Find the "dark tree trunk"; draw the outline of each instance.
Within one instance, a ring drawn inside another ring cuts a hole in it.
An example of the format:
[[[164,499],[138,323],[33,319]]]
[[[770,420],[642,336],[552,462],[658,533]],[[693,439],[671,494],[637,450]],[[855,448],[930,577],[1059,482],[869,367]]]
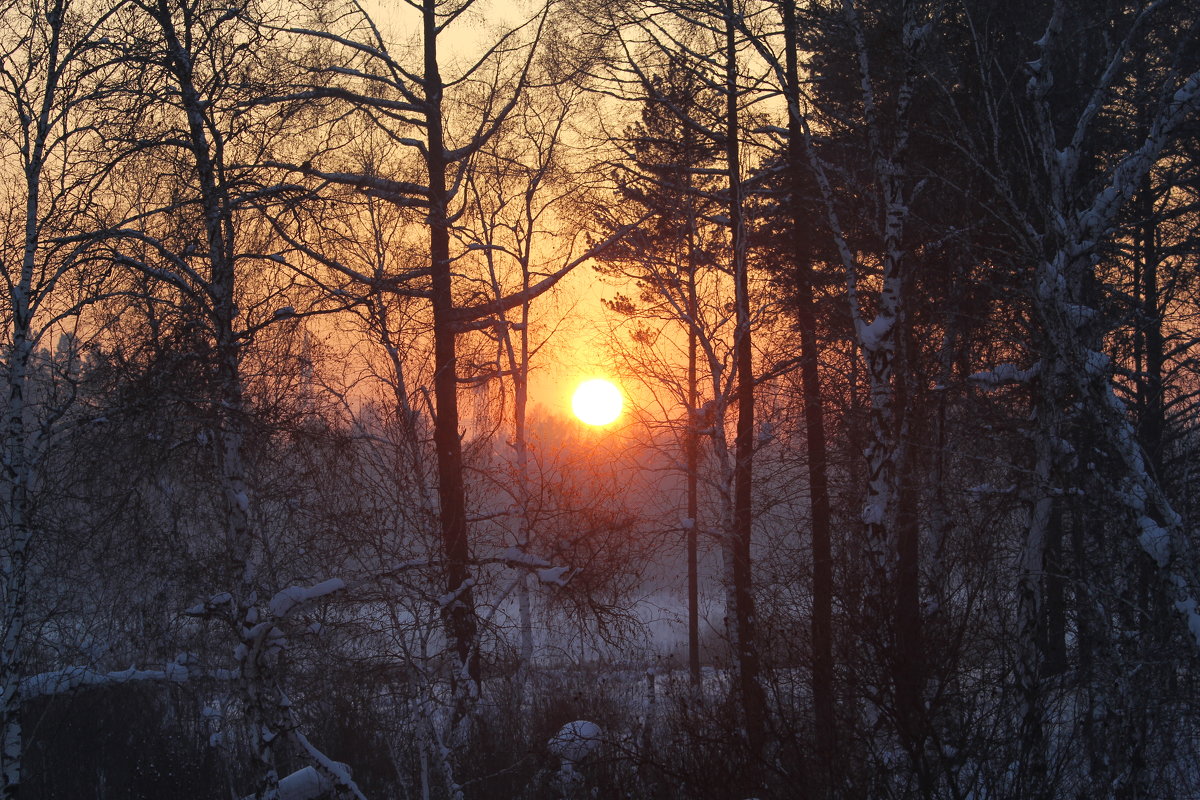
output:
[[[751,759],[758,759],[765,739],[765,699],[760,680],[760,661],[756,638],[756,623],[751,561],[752,512],[752,468],[754,444],[754,376],[746,250],[740,165],[735,7],[732,0],[727,0],[725,27],[726,65],[726,152],[729,175],[729,207],[735,280],[735,304],[737,323],[735,332],[734,357],[737,376],[736,403],[738,412],[735,438],[732,570],[736,635],[734,642],[738,667],[738,680],[745,719],[746,737]]]
[[[697,352],[696,318],[698,309],[695,276],[696,264],[695,253],[694,216],[689,222],[688,253],[688,309],[689,319],[688,356],[688,422],[686,430],[687,512],[689,526],[686,532],[687,561],[688,645],[689,672],[692,683],[698,686],[701,678],[699,650],[698,549],[698,490],[699,442]]]
[[[435,0],[423,0],[425,115],[428,141],[426,159],[429,182],[429,226],[435,361],[434,392],[436,411],[434,423],[441,533],[448,601],[442,610],[451,646],[458,660],[453,678],[455,682],[465,681],[475,692],[480,678],[474,603],[470,577],[463,462],[457,398],[456,333],[452,318],[454,309],[449,248],[450,222],[448,217],[447,162],[443,133],[442,84],[438,62],[437,41],[437,5]]]
[[[798,33],[794,0],[781,0],[785,45],[788,116],[788,155],[791,186],[792,240],[796,255],[796,317],[800,339],[800,369],[805,419],[812,545],[812,602],[811,639],[816,773],[818,794],[829,793],[839,771],[836,764],[837,744],[833,675],[832,636],[832,588],[831,521],[824,412],[819,373],[813,263],[800,251],[803,232],[811,228],[811,221],[803,214],[803,132],[799,115]]]

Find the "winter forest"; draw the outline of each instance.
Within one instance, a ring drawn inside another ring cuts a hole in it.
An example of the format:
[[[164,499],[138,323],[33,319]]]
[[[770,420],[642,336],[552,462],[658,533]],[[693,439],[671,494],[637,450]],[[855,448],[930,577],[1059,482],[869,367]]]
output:
[[[4,798],[70,799],[756,800],[803,798],[1195,798],[1200,793],[1200,267],[1200,0],[0,0],[0,358],[0,772]],[[590,425],[571,414],[570,391],[593,376],[612,381],[625,405],[613,423]]]

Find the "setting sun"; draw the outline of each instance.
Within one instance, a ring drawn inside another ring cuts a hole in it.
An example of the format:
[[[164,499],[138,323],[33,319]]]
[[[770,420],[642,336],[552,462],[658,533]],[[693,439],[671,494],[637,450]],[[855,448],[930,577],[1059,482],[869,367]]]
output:
[[[617,419],[622,409],[623,399],[620,390],[610,381],[599,377],[582,382],[575,391],[572,400],[572,410],[579,419],[588,425],[599,426],[607,425]]]

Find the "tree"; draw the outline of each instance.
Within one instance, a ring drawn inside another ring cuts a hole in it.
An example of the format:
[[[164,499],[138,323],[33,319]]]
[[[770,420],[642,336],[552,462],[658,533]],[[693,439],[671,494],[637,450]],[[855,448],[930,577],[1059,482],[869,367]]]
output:
[[[28,652],[27,610],[31,589],[28,563],[41,533],[34,503],[45,476],[40,473],[48,447],[68,416],[74,399],[68,374],[56,376],[67,382],[63,392],[38,397],[35,389],[38,352],[56,334],[66,332],[88,304],[110,289],[106,272],[71,235],[89,226],[100,211],[93,192],[104,172],[104,162],[92,160],[100,148],[93,117],[115,87],[105,81],[113,68],[103,35],[120,7],[53,0],[46,2],[12,2],[5,5],[0,61],[0,96],[5,121],[2,135],[5,180],[17,187],[4,206],[5,230],[0,256],[6,285],[5,306],[3,449],[3,616],[0,625],[0,712],[3,727],[0,760],[4,797],[17,797],[21,787],[23,742],[20,687]]]
[[[335,786],[361,797],[348,773],[313,746],[301,731],[280,674],[288,619],[297,607],[345,588],[338,578],[306,588],[272,587],[265,571],[272,545],[263,534],[246,456],[251,414],[246,395],[246,364],[251,345],[269,327],[296,317],[303,297],[286,272],[266,265],[287,265],[287,259],[260,216],[262,208],[297,189],[268,181],[263,153],[288,118],[259,112],[246,96],[261,97],[281,74],[270,75],[280,62],[261,6],[236,10],[205,2],[155,0],[132,3],[121,47],[143,93],[133,98],[123,132],[114,134],[148,170],[159,160],[184,178],[147,210],[135,207],[126,218],[102,233],[115,262],[148,276],[187,309],[208,378],[206,400],[213,424],[214,487],[221,497],[217,536],[225,559],[221,585],[188,613],[222,623],[233,640],[238,688],[250,723],[252,746],[260,771],[256,797],[278,796],[280,751],[286,742],[296,746]]]
[[[1018,31],[996,35],[996,22],[987,4],[969,7],[976,43],[982,58],[1009,52],[981,71],[990,108],[986,162],[1023,254],[1032,265],[1027,278],[1036,333],[1036,360],[1018,375],[1032,384],[1034,411],[1033,498],[1022,550],[1018,592],[1021,624],[1017,682],[1022,701],[1023,790],[1032,795],[1044,785],[1048,768],[1044,694],[1047,654],[1039,647],[1048,599],[1042,577],[1056,547],[1062,492],[1075,485],[1103,487],[1118,502],[1101,513],[1121,515],[1125,532],[1159,568],[1165,590],[1194,632],[1190,617],[1196,583],[1186,538],[1179,534],[1180,518],[1147,461],[1123,402],[1114,392],[1112,362],[1104,347],[1112,323],[1103,311],[1104,291],[1095,267],[1117,231],[1119,214],[1137,195],[1160,158],[1197,110],[1200,76],[1186,59],[1188,35],[1181,36],[1171,3],[1092,10],[1058,2]],[[1121,86],[1140,77],[1149,79],[1137,89],[1150,106],[1137,124],[1114,124],[1123,115]],[[1086,653],[1107,625],[1080,609],[1081,653]],[[1019,79],[1027,82],[1008,102],[1000,100],[1001,90]],[[1161,63],[1161,68],[1139,77],[1135,69],[1144,58]],[[1000,145],[996,136],[1014,132],[1015,152]],[[1067,33],[1075,28],[1089,33],[1081,42]],[[1071,524],[1082,547],[1081,520]],[[1085,424],[1079,414],[1083,409],[1091,416]]]
[[[700,682],[698,540],[700,529],[700,439],[705,426],[701,378],[710,385],[705,393],[717,396],[723,364],[721,324],[706,310],[702,318],[701,285],[717,292],[716,254],[718,230],[704,219],[717,213],[714,180],[706,174],[715,168],[716,146],[685,120],[701,120],[711,112],[711,93],[682,59],[669,61],[666,73],[652,77],[639,122],[626,133],[620,168],[632,173],[619,179],[618,192],[625,204],[655,215],[601,257],[600,270],[619,279],[634,280],[641,290],[637,300],[620,296],[609,306],[618,313],[635,315],[639,321],[660,316],[668,323],[678,322],[686,333],[686,376],[679,382],[672,375],[668,390],[677,395],[683,408],[682,443],[686,481],[686,506],[683,517],[687,564],[688,665],[693,684]],[[706,282],[700,270],[709,270],[713,279]],[[630,374],[645,374],[643,370],[629,369]],[[702,349],[705,374],[700,375]],[[608,222],[610,229],[619,225],[615,220]]]
[[[921,626],[919,528],[914,467],[916,356],[914,351],[913,254],[924,242],[911,212],[925,184],[914,165],[915,101],[933,66],[933,48],[941,9],[908,2],[896,8],[864,9],[860,3],[846,2],[838,9],[818,11],[817,37],[828,37],[817,69],[827,80],[815,99],[821,127],[832,133],[816,136],[808,119],[792,121],[793,128],[803,128],[807,154],[845,278],[845,292],[856,341],[865,365],[870,394],[870,440],[866,450],[867,488],[862,517],[866,559],[874,575],[868,580],[878,588],[868,602],[886,621],[881,656],[889,671],[898,732],[925,791],[932,791],[924,754],[927,730],[921,701],[925,682]],[[866,167],[859,176],[836,186],[830,180],[830,158],[841,168],[850,153],[828,156],[823,151],[850,146]],[[867,295],[868,276],[878,275],[879,292]],[[844,53],[841,62],[829,58],[830,52]],[[859,229],[856,214],[861,214],[866,225]],[[865,208],[858,207],[857,196],[866,200]]]
[[[744,107],[755,92],[755,78],[747,74],[748,45],[741,31],[748,9],[731,2],[691,8],[669,4],[658,7],[618,9],[603,23],[612,29],[613,48],[621,55],[611,63],[609,81],[615,94],[627,84],[664,105],[684,129],[691,129],[703,144],[722,151],[722,160],[711,171],[724,179],[719,201],[724,213],[716,217],[729,231],[725,269],[730,278],[732,298],[724,298],[733,319],[730,370],[712,369],[714,388],[710,436],[722,471],[723,513],[721,536],[726,569],[727,631],[737,667],[737,687],[752,765],[764,746],[766,719],[765,697],[760,679],[761,663],[756,636],[751,548],[753,517],[754,392],[756,384],[752,334],[753,318],[745,211],[747,190],[742,161]],[[697,109],[674,104],[658,91],[648,65],[653,59],[668,60],[673,57],[687,60],[697,81],[720,100],[721,109]],[[737,408],[733,448],[727,447],[726,409]],[[687,302],[677,302],[674,314],[687,321]],[[693,322],[688,326],[700,335],[699,327]],[[710,363],[716,354],[706,353]],[[675,50],[683,55],[667,56]]]

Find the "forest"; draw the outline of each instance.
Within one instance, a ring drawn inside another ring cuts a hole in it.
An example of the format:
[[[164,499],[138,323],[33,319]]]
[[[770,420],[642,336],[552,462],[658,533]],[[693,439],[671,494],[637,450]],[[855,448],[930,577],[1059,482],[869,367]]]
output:
[[[0,798],[631,800],[1191,798],[1200,790],[1200,114],[1200,0],[0,0],[0,566]],[[573,418],[561,396],[575,380],[598,375],[618,385],[626,406],[615,423],[593,427]]]

